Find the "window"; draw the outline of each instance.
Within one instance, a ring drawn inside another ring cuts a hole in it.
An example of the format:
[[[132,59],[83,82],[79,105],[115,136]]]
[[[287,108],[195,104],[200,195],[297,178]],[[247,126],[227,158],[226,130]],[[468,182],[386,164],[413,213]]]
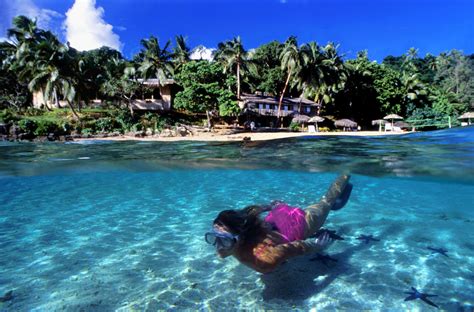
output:
[[[266,109],[270,109],[270,104],[266,104]]]
[[[263,109],[264,108],[264,104],[258,104],[258,109]]]
[[[308,113],[312,112],[311,111],[311,107],[310,106],[306,106],[305,108],[305,112]]]
[[[284,111],[288,111],[288,106],[286,105],[284,105]]]

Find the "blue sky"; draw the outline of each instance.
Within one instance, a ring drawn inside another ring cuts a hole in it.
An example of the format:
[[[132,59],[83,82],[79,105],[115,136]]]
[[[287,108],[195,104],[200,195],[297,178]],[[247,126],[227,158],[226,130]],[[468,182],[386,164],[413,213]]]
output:
[[[420,57],[429,52],[435,55],[454,48],[469,54],[474,53],[474,0],[397,0],[256,0],[252,1],[222,0],[203,1],[197,0],[74,0],[0,0],[0,37],[4,36],[12,15],[20,13],[33,5],[43,25],[47,25],[66,40],[78,46],[88,40],[86,33],[94,36],[94,44],[106,42],[119,48],[128,58],[140,50],[139,40],[154,34],[162,43],[178,34],[186,35],[191,48],[201,44],[209,48],[216,47],[217,43],[240,35],[246,48],[250,49],[273,40],[284,41],[289,35],[296,35],[300,43],[316,40],[320,45],[332,41],[339,44],[339,51],[348,58],[353,58],[357,51],[368,49],[370,58],[379,61],[388,55],[402,55],[411,47],[418,48]],[[74,4],[76,8],[73,14],[65,15]],[[92,14],[94,18],[87,18],[86,14]],[[104,11],[98,11],[97,7],[102,7]],[[67,28],[63,24],[69,19]],[[81,1],[83,9],[78,8]],[[96,8],[92,13],[90,8]]]

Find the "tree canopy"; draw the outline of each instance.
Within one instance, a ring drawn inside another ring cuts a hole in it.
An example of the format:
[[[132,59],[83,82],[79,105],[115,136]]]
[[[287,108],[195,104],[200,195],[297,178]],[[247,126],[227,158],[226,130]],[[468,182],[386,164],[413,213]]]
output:
[[[25,109],[32,104],[32,92],[41,93],[47,102],[57,103],[61,100],[66,100],[71,109],[80,109],[92,99],[97,98],[126,102],[131,110],[130,101],[141,94],[143,87],[137,78],[157,78],[161,85],[169,79],[175,79],[180,88],[174,103],[175,109],[198,113],[207,113],[209,122],[215,111],[222,116],[236,116],[240,111],[237,101],[242,93],[260,91],[280,98],[279,114],[283,97],[294,97],[307,98],[321,104],[320,114],[342,118],[351,118],[366,126],[370,125],[371,120],[380,118],[387,114],[394,113],[413,119],[429,116],[450,116],[454,118],[474,107],[474,55],[467,55],[457,50],[446,51],[436,56],[429,53],[422,58],[416,48],[411,48],[403,55],[397,56],[389,55],[380,63],[369,61],[368,51],[360,51],[355,59],[348,59],[338,52],[338,45],[330,42],[322,46],[314,41],[299,45],[295,36],[290,36],[285,42],[271,41],[247,52],[240,37],[219,43],[213,61],[190,61],[191,51],[182,35],[176,36],[173,47],[168,40],[163,46],[154,35],[141,40],[142,49],[128,61],[120,52],[107,47],[81,52],[62,42],[50,31],[39,28],[36,22],[24,16],[16,16],[8,32],[9,40],[0,43],[0,104],[2,108]]]

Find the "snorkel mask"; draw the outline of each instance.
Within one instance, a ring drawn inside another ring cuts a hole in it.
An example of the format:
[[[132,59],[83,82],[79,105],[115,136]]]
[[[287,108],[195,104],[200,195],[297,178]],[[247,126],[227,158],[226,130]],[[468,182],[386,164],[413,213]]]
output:
[[[234,235],[227,232],[221,232],[214,229],[211,230],[213,231],[205,233],[205,241],[209,244],[213,245],[214,247],[215,245],[218,250],[229,250],[233,248],[233,247],[236,243],[238,241],[239,235]]]

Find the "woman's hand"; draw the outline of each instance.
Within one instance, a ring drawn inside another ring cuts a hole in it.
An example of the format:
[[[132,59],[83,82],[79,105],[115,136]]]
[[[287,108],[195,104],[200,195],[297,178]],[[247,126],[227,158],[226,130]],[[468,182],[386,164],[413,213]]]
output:
[[[315,239],[314,244],[317,249],[322,251],[323,250],[329,246],[332,242],[333,241],[330,236],[329,233],[326,232],[324,233]]]

